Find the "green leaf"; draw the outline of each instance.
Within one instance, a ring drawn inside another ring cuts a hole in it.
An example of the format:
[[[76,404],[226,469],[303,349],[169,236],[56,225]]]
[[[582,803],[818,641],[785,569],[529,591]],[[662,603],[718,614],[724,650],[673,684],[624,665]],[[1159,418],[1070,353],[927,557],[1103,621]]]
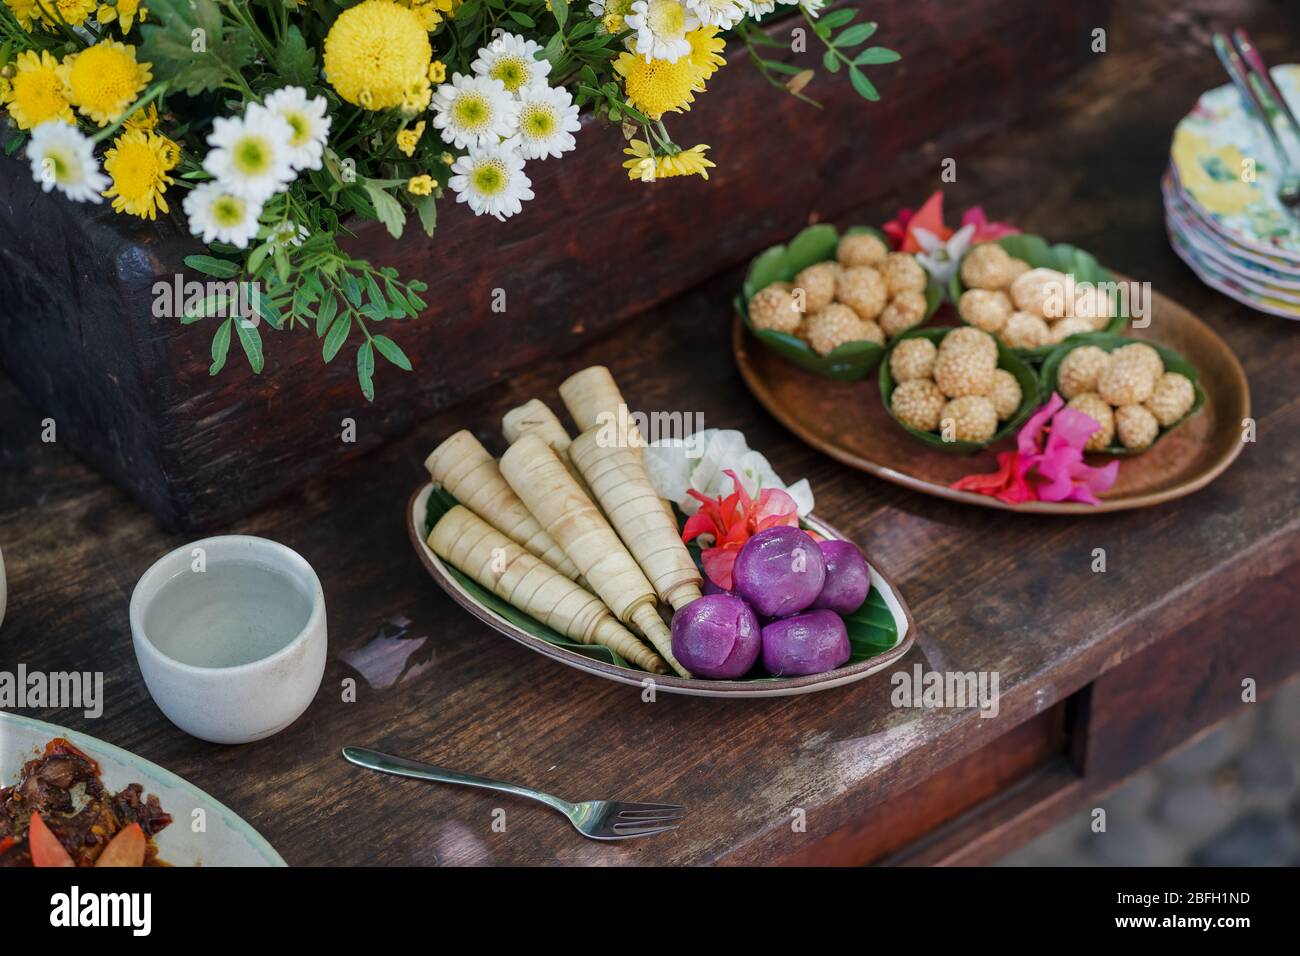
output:
[[[405,222],[405,213],[399,202],[390,194],[380,187],[367,180],[364,185],[367,194],[374,208],[377,219],[384,224],[390,234],[395,238],[401,238]]]
[[[362,392],[368,401],[373,401],[374,397],[373,375],[374,367],[374,357],[371,342],[368,340],[359,347],[357,354],[357,374]]]
[[[838,9],[826,14],[820,18],[818,22],[823,25],[832,30],[837,29],[853,20],[859,11],[850,7]]]
[[[230,278],[238,274],[240,270],[237,264],[228,260],[220,259],[211,256],[198,254],[185,257],[184,261],[187,266],[196,271],[206,275],[218,278]]]
[[[254,51],[250,36],[243,27],[225,29],[218,4],[212,0],[152,0],[149,5],[150,19],[140,27],[142,41],[138,53],[138,60],[152,64],[155,76],[168,75],[173,90],[181,90],[192,95],[215,89],[253,60]]]
[[[385,359],[405,371],[412,371],[412,365],[410,361],[398,344],[386,336],[382,335],[374,335],[373,340],[374,346]]]
[[[324,299],[317,315],[316,334],[319,339],[329,329],[338,312],[338,298],[332,293],[328,293]]]
[[[211,351],[212,363],[209,370],[211,376],[215,376],[224,366],[227,357],[231,336],[231,327],[233,319],[227,318],[218,328],[212,340]]]
[[[877,101],[881,98],[875,87],[863,72],[855,65],[850,65],[849,73],[852,86],[861,96],[870,101]]]
[[[876,31],[878,25],[873,22],[868,23],[860,23],[846,28],[835,37],[833,45],[837,47],[848,47],[855,46],[869,39]]]
[[[433,237],[437,223],[437,198],[431,194],[427,196],[416,197],[414,204],[420,223],[427,236]]]
[[[314,82],[316,78],[315,51],[309,47],[297,25],[291,25],[277,51],[276,64],[279,73],[292,84],[307,86]]]
[[[840,61],[835,51],[828,49],[823,55],[823,65],[826,70],[831,73],[835,73],[839,71],[840,67]]]
[[[361,294],[360,287],[354,275],[350,272],[344,272],[342,276],[344,296],[353,307],[358,308],[361,306]]]
[[[561,30],[565,27],[569,13],[567,0],[551,0],[551,8],[555,18]]]
[[[536,26],[536,21],[531,17],[519,11],[510,10],[507,15],[517,23],[524,27],[531,28]]]
[[[352,322],[351,313],[342,313],[335,321],[325,338],[322,349],[323,360],[327,363],[331,362],[344,344],[350,332]]]
[[[858,53],[853,59],[853,63],[857,65],[876,65],[896,62],[901,59],[901,55],[895,51],[881,47],[870,47]]]
[[[186,310],[181,320],[182,325],[187,325],[205,318],[218,315],[224,311],[227,301],[225,292],[218,292],[204,298],[194,307]]]
[[[260,374],[264,366],[264,358],[261,338],[257,325],[252,322],[241,319],[234,322],[240,342],[247,357],[251,368],[255,374]]]
[[[266,258],[271,249],[270,243],[264,243],[253,250],[248,259],[247,264],[247,270],[250,275],[257,275],[265,261]]]

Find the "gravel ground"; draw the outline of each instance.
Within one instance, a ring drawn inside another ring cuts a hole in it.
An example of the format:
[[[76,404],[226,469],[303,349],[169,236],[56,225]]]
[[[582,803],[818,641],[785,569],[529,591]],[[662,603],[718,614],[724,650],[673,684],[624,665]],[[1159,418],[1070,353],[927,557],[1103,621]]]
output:
[[[1244,713],[1218,726],[1188,746],[1136,775],[1096,805],[1105,811],[1105,832],[1093,832],[1094,807],[1087,808],[1003,859],[999,866],[1208,866],[1219,865],[1300,866],[1300,683],[1297,679],[1263,703],[1247,706]]]

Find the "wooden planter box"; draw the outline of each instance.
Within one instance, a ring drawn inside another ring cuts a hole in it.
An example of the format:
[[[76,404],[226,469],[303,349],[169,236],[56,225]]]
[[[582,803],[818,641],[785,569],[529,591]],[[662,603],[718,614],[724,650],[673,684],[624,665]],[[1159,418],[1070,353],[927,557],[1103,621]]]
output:
[[[875,105],[860,100],[844,77],[819,74],[809,91],[826,105],[820,111],[770,88],[733,41],[730,60],[692,110],[671,123],[680,144],[708,143],[717,166],[708,183],[694,178],[649,185],[626,180],[619,130],[588,121],[569,156],[528,166],[537,198],[507,223],[473,217],[463,205],[444,200],[437,235],[430,240],[414,225],[396,242],[376,223],[359,223],[352,250],[429,283],[429,310],[392,331],[417,367],[409,374],[379,363],[374,404],[361,397],[350,350],[323,367],[318,339],[308,333],[265,333],[265,372],[254,377],[236,345],[222,374],[209,378],[211,321],[191,326],[153,316],[153,284],[183,272],[182,258],[202,249],[176,221],[145,222],[41,193],[21,157],[0,161],[0,357],[40,412],[57,420],[59,440],[118,482],[168,528],[192,530],[223,524],[337,463],[400,434],[422,417],[543,357],[559,354],[792,234],[813,214],[825,220],[890,190],[891,182],[938,163],[959,145],[1007,122],[1057,83],[1091,61],[1090,30],[1106,23],[1110,3],[1061,5],[1048,15],[1038,0],[976,0],[959,4],[919,4],[911,0],[876,0],[867,11],[883,25],[875,41],[901,51],[903,61],[871,72],[885,98]],[[786,40],[800,19],[771,24],[770,34]],[[340,440],[345,418],[356,422],[356,442]],[[812,52],[786,58],[817,66],[820,56]],[[504,291],[506,311],[492,311],[496,289]],[[719,302],[719,321],[730,321],[729,303]]]

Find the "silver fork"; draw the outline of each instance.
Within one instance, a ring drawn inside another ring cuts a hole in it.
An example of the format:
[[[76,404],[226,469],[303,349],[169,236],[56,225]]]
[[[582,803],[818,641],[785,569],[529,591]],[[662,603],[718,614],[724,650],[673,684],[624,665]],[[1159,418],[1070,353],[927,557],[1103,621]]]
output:
[[[685,808],[679,805],[606,801],[567,802],[554,796],[531,788],[439,767],[363,748],[346,747],[341,751],[344,758],[355,765],[379,772],[422,780],[465,785],[527,797],[543,803],[564,814],[579,832],[592,839],[611,840],[648,836],[677,829],[677,821],[685,816]]]

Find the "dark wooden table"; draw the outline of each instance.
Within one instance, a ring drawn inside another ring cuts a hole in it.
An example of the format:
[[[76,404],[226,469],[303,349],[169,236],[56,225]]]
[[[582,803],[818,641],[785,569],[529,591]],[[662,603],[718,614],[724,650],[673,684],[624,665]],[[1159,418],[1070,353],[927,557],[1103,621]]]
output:
[[[1188,499],[1145,511],[1077,519],[1038,518],[974,509],[918,495],[847,469],[794,442],[747,395],[729,354],[730,309],[738,268],[583,351],[545,364],[426,423],[407,437],[227,529],[275,538],[298,550],[317,568],[328,598],[331,653],[322,688],[307,715],[277,737],[237,748],[204,744],[173,728],[149,699],[133,658],[126,609],[135,580],[156,557],[178,544],[115,489],[41,434],[43,414],[0,381],[0,542],[10,575],[10,612],[0,631],[0,668],[104,671],[106,703],[99,721],[61,710],[33,714],[107,739],[178,772],[243,814],[294,864],[927,862],[992,860],[1066,813],[1082,809],[1135,769],[1242,707],[1242,680],[1253,679],[1264,697],[1300,670],[1300,402],[1300,327],[1248,311],[1199,284],[1167,247],[1158,186],[1172,129],[1201,91],[1224,80],[1207,43],[1209,27],[1245,22],[1274,63],[1296,59],[1296,20],[1281,2],[1122,3],[1094,68],[1019,124],[958,155],[958,182],[947,186],[951,211],[979,201],[993,216],[1080,246],[1197,310],[1235,350],[1249,373],[1258,438],[1219,481]],[[564,668],[511,643],[469,617],[429,581],[408,545],[403,514],[429,448],[453,429],[470,425],[496,447],[501,412],[535,395],[553,401],[565,374],[595,361],[610,365],[634,406],[704,413],[706,424],[742,429],[785,478],[810,477],[822,516],[854,535],[902,587],[918,622],[917,648],[896,669],[999,672],[1002,708],[994,720],[968,710],[896,709],[887,673],[843,689],[797,698],[735,702],[660,696],[643,704],[638,691]],[[343,744],[367,745],[544,787],[563,795],[681,801],[692,809],[686,826],[667,836],[610,846],[581,840],[550,810],[470,791],[399,781],[357,771],[338,756]],[[916,204],[938,184],[935,163],[854,219],[878,223],[900,203]],[[400,660],[415,643],[401,680],[368,682],[351,663],[362,648]],[[1107,572],[1091,572],[1094,548],[1106,549]],[[788,209],[790,233],[806,222],[807,210]],[[506,809],[504,833],[492,829],[495,808]]]

